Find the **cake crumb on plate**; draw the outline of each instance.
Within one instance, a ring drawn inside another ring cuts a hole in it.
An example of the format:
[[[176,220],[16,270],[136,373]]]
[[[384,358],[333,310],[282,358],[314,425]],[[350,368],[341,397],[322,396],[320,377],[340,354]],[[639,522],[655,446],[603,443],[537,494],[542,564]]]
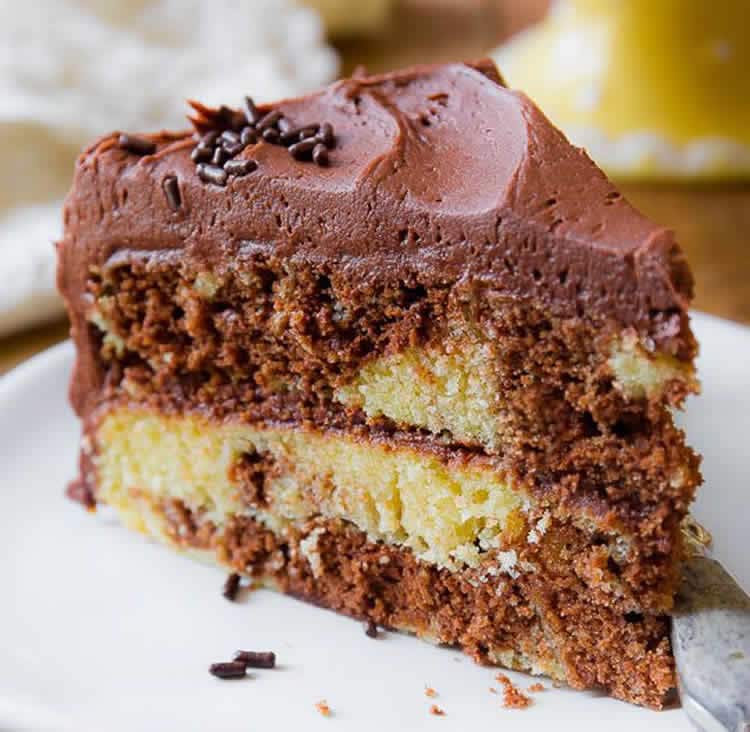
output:
[[[505,674],[498,674],[496,677],[497,681],[503,686],[503,706],[508,709],[523,709],[527,708],[533,704],[533,700],[521,692]]]
[[[330,717],[332,713],[330,708],[328,704],[325,700],[321,700],[315,704],[315,707],[320,714],[325,717]]]

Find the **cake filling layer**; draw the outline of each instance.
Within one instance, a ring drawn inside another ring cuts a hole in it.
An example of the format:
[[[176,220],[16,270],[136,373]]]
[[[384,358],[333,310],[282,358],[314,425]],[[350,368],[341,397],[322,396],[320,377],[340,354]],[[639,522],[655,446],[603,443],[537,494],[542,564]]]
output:
[[[208,519],[218,521],[229,515],[253,516],[277,531],[292,522],[319,516],[345,519],[366,533],[369,539],[407,547],[420,559],[444,567],[477,566],[490,551],[510,546],[528,531],[522,508],[528,499],[514,490],[487,458],[457,454],[453,459],[414,447],[394,445],[335,432],[249,426],[236,423],[212,423],[195,416],[162,416],[120,408],[104,417],[96,433],[97,451],[98,497],[109,504],[122,505],[139,492],[162,498],[176,498],[205,513]],[[513,564],[515,554],[510,552],[504,561]]]

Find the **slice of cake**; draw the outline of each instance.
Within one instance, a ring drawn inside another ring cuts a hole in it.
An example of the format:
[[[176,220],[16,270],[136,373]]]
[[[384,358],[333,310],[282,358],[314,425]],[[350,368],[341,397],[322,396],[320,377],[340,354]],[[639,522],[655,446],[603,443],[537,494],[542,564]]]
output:
[[[258,109],[248,98],[241,108],[210,109],[193,102],[195,132],[107,136],[82,153],[65,209],[65,236],[59,248],[59,283],[71,316],[78,355],[71,401],[84,422],[80,479],[69,490],[86,504],[110,504],[128,525],[180,549],[203,554],[259,583],[367,621],[461,648],[479,661],[544,674],[578,688],[596,687],[634,703],[660,707],[675,682],[667,626],[682,548],[679,528],[699,480],[698,461],[673,423],[671,410],[697,389],[692,362],[697,348],[687,321],[692,277],[673,236],[636,213],[581,150],[572,147],[525,96],[505,88],[494,66],[486,62],[432,67],[342,81],[321,92]]]

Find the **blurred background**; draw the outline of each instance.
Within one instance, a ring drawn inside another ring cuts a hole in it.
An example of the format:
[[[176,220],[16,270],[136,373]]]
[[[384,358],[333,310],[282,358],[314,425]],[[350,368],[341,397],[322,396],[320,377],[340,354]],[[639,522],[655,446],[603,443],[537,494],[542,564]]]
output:
[[[249,92],[264,102],[313,89],[364,65],[370,74],[416,63],[469,59],[492,54],[510,86],[526,91],[575,143],[582,146],[620,185],[632,202],[654,220],[676,230],[698,281],[695,308],[750,325],[750,26],[747,0],[515,0],[26,0],[0,0],[0,141],[5,173],[0,179],[0,372],[67,336],[67,325],[53,286],[54,262],[52,243],[60,234],[59,214],[77,152],[91,139],[112,129],[144,130],[184,126],[185,96],[220,104]]]

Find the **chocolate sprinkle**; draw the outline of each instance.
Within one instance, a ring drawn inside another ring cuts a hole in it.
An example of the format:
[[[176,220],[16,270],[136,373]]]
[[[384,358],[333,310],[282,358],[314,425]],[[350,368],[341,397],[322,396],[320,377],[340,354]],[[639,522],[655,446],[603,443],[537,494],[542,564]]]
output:
[[[228,176],[227,172],[222,168],[215,165],[200,163],[197,167],[197,174],[202,181],[222,186],[226,183]]]
[[[212,130],[203,135],[200,139],[201,144],[210,148],[213,148],[219,138],[220,134],[218,130]]]
[[[240,135],[232,130],[226,130],[221,133],[221,140],[225,143],[232,144],[236,144],[240,142]]]
[[[308,125],[303,127],[293,127],[289,126],[287,130],[281,136],[281,142],[286,145],[289,145],[299,141],[303,140],[316,134],[318,130],[319,125]]]
[[[310,159],[314,148],[318,145],[317,139],[313,137],[314,138],[308,138],[290,146],[289,149],[290,154],[297,160]]]
[[[122,149],[137,155],[148,155],[152,154],[156,151],[157,147],[155,143],[149,140],[139,136],[122,133],[118,139],[118,146]]]
[[[319,166],[326,166],[329,162],[329,158],[328,149],[325,145],[321,143],[317,143],[313,149],[312,154],[313,161]]]
[[[254,126],[260,118],[260,114],[253,100],[250,96],[245,96],[244,100],[243,109],[244,115],[246,120],[249,125]]]
[[[292,128],[280,135],[280,141],[282,144],[287,146],[296,142],[299,141],[299,128]]]
[[[224,148],[220,147],[216,147],[212,156],[211,163],[215,166],[221,166],[227,160],[229,156],[227,152]]]
[[[246,675],[246,666],[243,662],[235,661],[230,662],[222,662],[211,664],[208,671],[213,675],[222,679],[231,679],[244,678]]]
[[[238,154],[244,150],[245,146],[241,141],[236,143],[232,143],[230,144],[224,143],[223,148],[226,153],[229,157],[233,157]]]
[[[335,144],[334,130],[330,123],[310,123],[297,127],[277,109],[261,114],[251,97],[247,96],[244,100],[242,113],[223,105],[215,110],[193,101],[189,102],[199,116],[191,119],[201,135],[196,146],[191,153],[191,158],[197,165],[197,172],[202,181],[224,186],[229,175],[242,176],[252,172],[258,168],[258,161],[234,159],[249,145],[257,143],[259,137],[269,144],[285,146],[296,160],[311,160],[319,166],[329,165],[329,151]],[[205,131],[210,125],[216,129]]]
[[[265,141],[271,144],[278,144],[280,141],[280,136],[278,130],[274,128],[268,128],[263,131],[262,136]]]
[[[195,163],[209,161],[213,155],[213,148],[206,146],[202,143],[199,143],[193,150],[191,154],[191,158]]]
[[[365,627],[365,634],[369,637],[374,639],[378,638],[378,631],[377,626],[373,620],[369,620]]]
[[[246,667],[255,668],[271,669],[275,667],[276,657],[274,652],[260,652],[239,650],[235,653],[234,662],[239,663],[243,663]]]
[[[216,120],[220,128],[230,128],[239,130],[245,123],[244,115],[225,105],[222,105],[219,109],[217,115]]]
[[[281,112],[277,110],[270,111],[257,122],[256,128],[259,132],[263,132],[264,130],[272,128],[278,123],[282,116]]]
[[[243,145],[247,145],[256,143],[257,139],[257,132],[251,127],[247,126],[242,129],[240,140]]]
[[[217,119],[221,125],[227,125],[231,123],[233,115],[233,110],[226,105],[221,105],[216,112]]]
[[[317,134],[318,140],[331,150],[335,145],[335,137],[332,125],[328,122],[324,122],[320,127],[321,128]]]
[[[224,165],[224,169],[228,174],[238,176],[243,176],[256,170],[258,166],[257,162],[254,160],[246,159],[244,160],[229,160]]]
[[[223,587],[222,594],[228,601],[235,601],[240,587],[240,575],[236,573],[232,573],[227,576]]]
[[[169,175],[162,181],[162,186],[169,208],[173,211],[178,211],[181,207],[182,202],[180,189],[178,180],[175,175]]]
[[[298,139],[301,141],[309,137],[311,137],[317,134],[320,128],[320,124],[314,124],[310,125],[307,125],[298,130]]]

